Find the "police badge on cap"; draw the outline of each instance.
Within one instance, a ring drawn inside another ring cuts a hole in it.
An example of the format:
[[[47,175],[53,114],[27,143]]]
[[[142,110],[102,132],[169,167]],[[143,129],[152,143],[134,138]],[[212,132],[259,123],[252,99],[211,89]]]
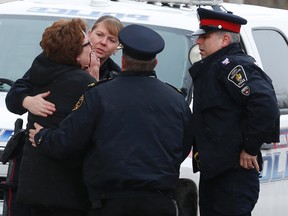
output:
[[[227,31],[237,33],[241,32],[240,31],[241,25],[245,25],[247,22],[247,20],[239,16],[234,15],[230,12],[220,12],[206,9],[202,8],[198,8],[197,10],[200,24],[199,25],[199,30],[196,31],[191,35],[196,36],[206,34],[215,31]]]

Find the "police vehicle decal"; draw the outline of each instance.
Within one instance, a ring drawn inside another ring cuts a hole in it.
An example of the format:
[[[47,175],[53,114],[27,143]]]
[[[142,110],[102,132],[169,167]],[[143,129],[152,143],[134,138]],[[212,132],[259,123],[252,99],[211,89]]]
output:
[[[288,147],[288,129],[284,129],[286,130],[281,130],[280,138],[280,142],[278,143],[274,143],[273,145],[273,149],[278,149],[278,151],[269,152],[265,155],[263,157],[263,170],[261,173],[260,183],[266,183],[284,180],[288,180],[288,151],[281,150],[287,147]]]
[[[241,65],[238,65],[232,69],[228,75],[228,80],[234,84],[239,88],[243,87],[243,86],[247,80],[248,80],[244,69]]]
[[[281,133],[279,138],[280,140],[280,142],[275,144],[274,148],[283,148],[288,147],[288,129],[284,130],[281,130]]]
[[[288,151],[284,152],[278,152],[272,153],[274,154],[269,153],[264,156],[263,157],[263,170],[261,173],[260,183],[266,183],[273,182],[277,181],[288,180],[288,159],[287,161],[288,155]],[[285,167],[280,167],[280,164],[284,164],[280,161],[284,160],[285,164]]]
[[[6,143],[9,139],[11,136],[13,132],[13,130],[4,129],[0,129],[0,142],[4,142]]]
[[[149,21],[149,17],[148,15],[138,14],[129,14],[117,12],[118,13],[106,11],[104,13],[103,11],[81,10],[53,8],[39,7],[32,7],[27,10],[27,12],[50,15],[65,15],[70,17],[73,16],[77,16],[92,18],[97,18],[104,15],[111,15],[116,17],[121,20],[121,19],[128,18],[132,21]]]

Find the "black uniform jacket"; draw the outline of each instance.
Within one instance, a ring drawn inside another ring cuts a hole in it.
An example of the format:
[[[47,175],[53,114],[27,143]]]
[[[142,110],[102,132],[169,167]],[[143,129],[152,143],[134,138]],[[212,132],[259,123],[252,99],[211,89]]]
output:
[[[91,201],[105,198],[122,197],[122,192],[149,191],[171,191],[175,188],[179,175],[180,164],[187,157],[192,145],[191,111],[182,94],[170,86],[155,78],[154,73],[150,72],[140,74],[126,71],[112,80],[103,82],[84,94],[77,110],[71,113],[60,125],[59,130],[42,129],[35,137],[36,143],[42,136],[42,140],[38,147],[47,154],[60,159],[64,156],[72,155],[84,149],[88,149],[84,162],[84,178],[87,185]]]
[[[227,47],[222,49],[202,60],[194,64],[189,70],[192,77],[194,85],[193,100],[193,120],[196,144],[194,154],[198,151],[200,159],[200,168],[202,173],[205,178],[211,178],[231,168],[239,165],[239,156],[242,149],[252,155],[257,155],[260,147],[264,142],[269,143],[279,141],[279,111],[271,79],[255,64],[255,60],[251,57],[245,54],[238,46],[238,44],[232,44]],[[194,160],[194,172],[198,171],[198,167]]]
[[[101,80],[115,78],[121,71],[120,67],[110,58],[108,58],[100,68],[100,72],[99,79]]]
[[[82,174],[82,154],[80,153],[64,160],[56,160],[40,152],[39,149],[32,147],[31,143],[27,139],[23,154],[20,173],[20,177],[18,191],[18,200],[30,204],[36,204],[65,207],[68,208],[85,209],[88,197],[83,183]],[[87,72],[74,66],[56,63],[48,59],[43,52],[34,61],[26,76],[30,76],[30,81],[33,88],[32,96],[49,90],[51,93],[46,99],[56,105],[56,111],[53,115],[46,117],[36,116],[30,113],[28,115],[28,124],[27,129],[34,128],[33,123],[37,122],[45,127],[54,128],[71,112],[74,106],[84,91],[88,89],[88,85],[95,82],[95,79],[90,76]],[[7,98],[8,102],[11,99]]]

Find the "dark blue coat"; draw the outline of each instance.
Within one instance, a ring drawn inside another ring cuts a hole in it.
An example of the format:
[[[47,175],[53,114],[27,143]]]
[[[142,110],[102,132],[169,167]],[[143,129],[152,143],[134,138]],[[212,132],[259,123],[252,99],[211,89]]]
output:
[[[251,57],[247,55],[239,48],[237,44],[234,44],[222,49],[201,61],[194,64],[189,71],[193,79],[194,87],[193,108],[194,128],[196,144],[194,152],[198,151],[200,159],[200,168],[202,173],[205,178],[211,178],[231,168],[239,165],[239,157],[242,149],[252,155],[257,155],[260,147],[264,142],[269,143],[274,142],[279,140],[279,111],[276,98],[271,79],[255,64],[255,60]],[[194,165],[194,172],[198,171],[198,167]]]
[[[41,144],[37,147],[47,154],[57,158],[72,155],[86,148],[87,152],[84,162],[84,179],[92,201],[103,198],[115,197],[115,193],[126,191],[172,191],[176,186],[179,175],[180,164],[187,156],[190,151],[192,143],[191,111],[183,96],[173,88],[157,79],[152,72],[145,73],[124,72],[117,77],[110,81],[103,82],[84,94],[83,98],[79,102],[79,108],[66,118],[60,125],[60,130],[53,130],[43,129],[37,135],[35,141],[42,137]]]
[[[120,67],[110,58],[108,58],[100,68],[99,80],[101,80],[115,78],[121,71]]]
[[[23,100],[26,96],[30,96],[36,92],[33,92],[33,85],[31,82],[29,71],[24,74],[24,76],[20,79],[16,80],[16,81],[7,94],[6,101],[5,100],[6,104],[8,110],[13,113],[21,115],[27,112],[27,111],[22,105]],[[121,71],[120,67],[110,58],[108,58],[101,67],[100,70],[100,80],[110,78],[108,79],[113,78],[118,75]]]

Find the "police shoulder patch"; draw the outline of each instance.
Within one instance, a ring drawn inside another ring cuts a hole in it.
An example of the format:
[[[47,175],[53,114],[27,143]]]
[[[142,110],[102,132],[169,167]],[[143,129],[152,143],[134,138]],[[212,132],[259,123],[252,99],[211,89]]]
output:
[[[250,94],[250,87],[249,86],[245,86],[241,89],[241,93],[245,96],[249,96]]]
[[[241,65],[238,65],[232,69],[228,75],[228,80],[234,84],[239,88],[240,88],[244,85],[247,80],[248,80],[244,69]]]

